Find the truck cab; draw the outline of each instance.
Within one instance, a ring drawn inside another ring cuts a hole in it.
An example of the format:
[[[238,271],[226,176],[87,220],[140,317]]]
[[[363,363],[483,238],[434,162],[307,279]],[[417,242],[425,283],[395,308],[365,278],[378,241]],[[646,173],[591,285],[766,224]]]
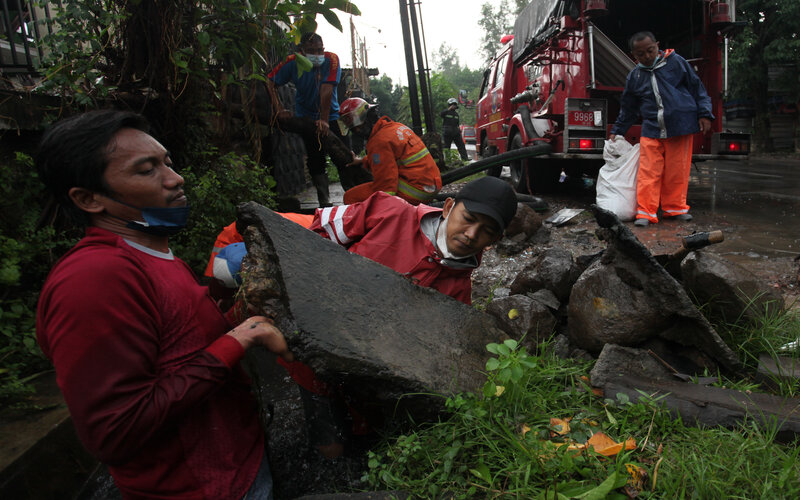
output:
[[[695,134],[693,155],[696,161],[724,156],[740,156],[749,153],[749,135],[722,132],[725,62],[723,51],[725,36],[737,28],[733,15],[734,0],[540,0],[533,0],[520,14],[515,23],[513,36],[504,36],[502,46],[486,70],[476,109],[477,148],[483,157],[546,142],[550,147],[550,154],[510,163],[511,183],[520,192],[548,190],[566,177],[595,176],[601,165],[604,142],[619,112],[619,105],[627,75],[636,66],[628,49],[628,38],[641,30],[653,31],[663,49],[672,48],[692,65],[710,95],[715,118],[710,135]],[[640,126],[634,124],[625,136],[631,143],[638,143]],[[500,169],[494,169],[490,174],[498,175]]]

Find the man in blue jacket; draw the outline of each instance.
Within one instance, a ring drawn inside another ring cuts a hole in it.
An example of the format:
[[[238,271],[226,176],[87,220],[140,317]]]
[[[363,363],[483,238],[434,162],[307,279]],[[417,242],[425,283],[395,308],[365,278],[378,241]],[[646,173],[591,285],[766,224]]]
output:
[[[657,212],[660,204],[663,217],[684,221],[692,220],[686,200],[691,166],[693,134],[699,132],[710,133],[713,117],[710,99],[701,81],[687,61],[671,49],[661,51],[652,32],[643,31],[633,35],[630,40],[630,47],[638,65],[629,73],[621,100],[620,113],[611,131],[610,139],[625,133],[641,115],[640,161],[637,177],[637,211],[635,225],[642,226],[658,222]]]

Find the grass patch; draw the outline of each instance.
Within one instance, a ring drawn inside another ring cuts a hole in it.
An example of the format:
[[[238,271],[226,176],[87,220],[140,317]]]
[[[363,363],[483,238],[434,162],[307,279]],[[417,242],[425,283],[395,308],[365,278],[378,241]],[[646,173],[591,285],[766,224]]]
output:
[[[592,394],[586,377],[591,364],[557,358],[544,345],[533,355],[511,339],[502,344],[491,344],[486,348],[494,355],[486,364],[487,380],[481,394],[459,394],[446,400],[448,418],[422,427],[412,433],[397,437],[369,455],[369,470],[363,479],[374,489],[406,490],[416,498],[527,498],[538,499],[593,498],[695,498],[796,498],[800,493],[800,466],[797,446],[784,446],[775,441],[776,427],[764,429],[747,422],[738,430],[690,428],[663,408],[658,399],[643,396],[634,402],[622,394],[602,399]],[[598,452],[602,448],[582,448],[580,444],[596,433],[604,433],[616,443],[630,442],[630,449],[608,457]]]

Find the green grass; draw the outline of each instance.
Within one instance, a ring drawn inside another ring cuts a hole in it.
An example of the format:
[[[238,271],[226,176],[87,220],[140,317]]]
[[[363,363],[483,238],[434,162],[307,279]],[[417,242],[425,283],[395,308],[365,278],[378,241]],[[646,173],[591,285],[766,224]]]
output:
[[[494,356],[487,363],[487,378],[482,394],[460,394],[446,400],[448,418],[395,438],[369,455],[369,471],[363,478],[371,488],[409,491],[413,498],[625,498],[624,487],[644,498],[800,498],[800,466],[797,446],[776,443],[776,425],[761,427],[746,421],[739,429],[691,428],[662,408],[659,400],[644,396],[633,402],[624,395],[605,395],[605,399],[593,395],[586,380],[591,364],[557,358],[543,345],[536,354],[529,354],[512,339],[502,344],[490,344],[487,348]],[[581,443],[600,430],[619,443],[630,437],[636,440],[636,448],[607,458],[590,450],[574,451],[559,442]],[[562,427],[550,425],[550,418],[572,419],[565,437],[553,433]],[[628,469],[634,466],[645,473],[647,479],[636,485]],[[791,315],[787,321],[794,327],[799,321]]]

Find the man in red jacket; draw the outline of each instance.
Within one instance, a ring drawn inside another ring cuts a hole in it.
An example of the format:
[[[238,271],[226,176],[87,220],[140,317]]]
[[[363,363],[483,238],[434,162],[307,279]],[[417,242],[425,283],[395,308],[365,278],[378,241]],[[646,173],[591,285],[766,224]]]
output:
[[[345,247],[350,251],[389,267],[420,286],[430,287],[467,304],[471,303],[471,273],[479,265],[483,250],[500,239],[516,212],[517,206],[516,196],[512,188],[501,179],[486,176],[466,184],[454,198],[448,198],[441,209],[423,205],[413,206],[401,199],[383,192],[375,193],[362,203],[317,209],[309,229]],[[310,441],[325,457],[336,457],[343,452],[343,432],[336,388],[319,381],[307,365],[297,361],[292,363],[280,362],[300,387],[306,413]],[[239,260],[245,255],[240,251]]]
[[[79,438],[90,451],[106,464],[124,498],[271,498],[272,482],[264,447],[264,437],[247,378],[239,365],[246,349],[259,344],[291,360],[283,335],[264,316],[253,316],[240,323],[222,313],[185,263],[175,257],[169,248],[169,236],[185,226],[189,205],[182,188],[184,179],[173,170],[169,152],[149,134],[143,118],[132,113],[107,110],[83,114],[58,122],[44,134],[35,160],[39,175],[61,210],[86,228],[86,236],[57,263],[44,284],[37,310],[37,339],[43,352],[51,360]]]

